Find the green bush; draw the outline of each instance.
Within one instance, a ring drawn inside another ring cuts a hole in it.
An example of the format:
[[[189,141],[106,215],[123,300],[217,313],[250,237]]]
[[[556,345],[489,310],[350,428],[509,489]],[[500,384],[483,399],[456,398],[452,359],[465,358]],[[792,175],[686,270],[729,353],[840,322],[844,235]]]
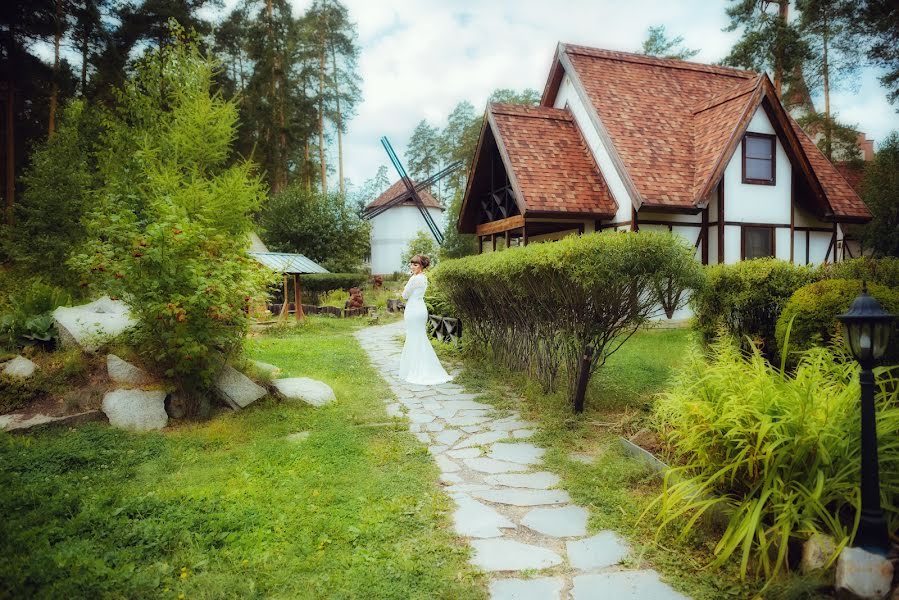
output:
[[[818,282],[800,288],[791,296],[778,319],[775,333],[780,357],[784,355],[787,329],[790,328],[789,341],[789,349],[791,353],[806,350],[816,345],[827,345],[836,335],[840,328],[836,316],[846,312],[861,290],[862,281],[856,280],[832,279]],[[899,316],[899,288],[891,288],[873,283],[868,285],[868,292],[879,301],[884,309]],[[899,323],[894,322],[890,345],[884,359],[885,364],[899,364]]]
[[[8,300],[10,311],[0,316],[0,343],[10,348],[17,348],[25,346],[36,345],[48,348],[53,346],[58,335],[51,313],[56,307],[69,304],[71,297],[63,290],[46,284],[39,280],[34,280],[22,290],[9,293]]]
[[[748,348],[747,337],[761,347],[766,356],[772,358],[776,350],[775,334],[776,322],[785,304],[797,289],[821,278],[820,269],[810,266],[797,266],[786,261],[770,258],[763,258],[722,265],[709,266],[704,284],[693,296],[691,302],[695,317],[694,325],[706,342],[712,341],[722,327],[741,342],[744,348]]]
[[[584,383],[645,322],[685,303],[686,291],[697,285],[702,271],[693,257],[694,249],[672,234],[647,232],[638,234],[611,233],[574,236],[553,243],[533,245],[442,262],[431,278],[453,307],[452,315],[462,319],[467,336],[490,348],[496,357],[510,368],[530,372],[551,390],[559,373],[565,374],[574,411],[583,411]]]
[[[100,290],[122,296],[138,322],[132,336],[145,363],[192,399],[187,410],[195,415],[207,388],[230,354],[239,352],[250,321],[246,308],[262,301],[267,274],[246,256],[247,234],[254,226],[252,218],[263,197],[263,186],[250,163],[231,160],[231,147],[237,127],[237,105],[214,92],[215,64],[201,55],[195,43],[183,38],[174,25],[177,43],[147,53],[118,94],[119,104],[107,122],[99,163],[101,182],[96,208],[87,219],[89,242],[73,260]]]
[[[305,274],[299,276],[299,283],[304,302],[315,304],[319,304],[322,295],[335,290],[346,291],[353,287],[361,287],[368,280],[369,276],[363,273],[326,273],[324,274]]]
[[[429,257],[431,267],[436,267],[439,262],[439,258],[438,254],[439,248],[432,234],[427,231],[419,231],[415,237],[410,241],[401,256],[401,263],[408,272],[410,259],[416,255],[423,255]]]
[[[815,348],[804,354],[794,375],[774,369],[756,348],[748,357],[728,339],[713,344],[709,360],[696,352],[670,392],[661,396],[655,407],[656,425],[676,467],[666,473],[663,492],[650,508],[659,509],[660,530],[686,517],[681,535],[688,535],[703,514],[714,509],[724,513],[729,523],[716,545],[713,566],[722,564],[735,554],[739,556],[743,576],[751,570],[773,577],[797,556],[790,556],[791,544],[818,532],[834,536],[838,551],[853,539],[860,505],[860,429],[858,425],[860,394],[858,365],[840,349]],[[881,499],[893,532],[899,525],[899,369],[879,369],[876,402],[880,457]]]
[[[870,283],[876,283],[899,290],[899,258],[894,257],[872,258],[861,258],[849,259],[828,265],[824,268],[825,276],[830,279],[856,279],[865,280]]]

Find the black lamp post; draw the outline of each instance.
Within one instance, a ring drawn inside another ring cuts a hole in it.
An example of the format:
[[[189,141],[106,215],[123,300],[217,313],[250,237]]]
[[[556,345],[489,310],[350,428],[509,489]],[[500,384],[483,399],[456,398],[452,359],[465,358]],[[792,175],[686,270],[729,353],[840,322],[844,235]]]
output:
[[[862,292],[852,303],[848,312],[837,317],[844,325],[846,340],[853,355],[861,366],[860,378],[861,390],[861,515],[854,546],[886,556],[890,546],[887,523],[880,505],[879,471],[874,400],[874,390],[875,382],[872,370],[875,362],[883,356],[889,340],[894,315],[883,310],[877,300],[867,294],[867,284],[863,283]]]

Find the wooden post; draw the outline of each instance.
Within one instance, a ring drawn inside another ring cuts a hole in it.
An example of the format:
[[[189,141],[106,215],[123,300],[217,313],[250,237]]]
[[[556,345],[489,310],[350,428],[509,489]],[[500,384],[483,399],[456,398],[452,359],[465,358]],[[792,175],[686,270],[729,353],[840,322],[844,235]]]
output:
[[[510,230],[506,230],[505,235],[505,248],[503,249],[509,249],[511,241],[511,237]]]
[[[483,237],[479,235],[477,236],[478,250],[478,254],[482,254],[483,252]]]
[[[301,302],[301,291],[300,289],[298,276],[296,273],[292,275],[294,280],[295,302],[295,316],[297,321],[302,321],[305,317]]]
[[[718,258],[717,260],[718,264],[723,264],[725,257],[724,247],[725,235],[725,218],[724,214],[725,206],[725,189],[723,177],[719,185],[717,225],[717,241],[718,245],[717,252]]]
[[[639,232],[639,226],[638,213],[636,208],[632,207],[631,231],[635,232]]]
[[[492,251],[495,252],[497,248],[496,243],[497,238],[496,233],[491,234],[492,244]]]
[[[702,222],[701,245],[702,243],[701,252],[701,261],[703,265],[707,265],[709,260],[709,251],[708,247],[709,237],[709,207],[707,206],[702,212]]]
[[[526,222],[522,227],[522,233],[523,245],[526,246],[528,245],[528,236],[526,226]]]
[[[287,274],[283,274],[283,299],[282,308],[281,312],[279,316],[279,321],[283,320],[287,315],[289,311],[288,306],[288,283]]]

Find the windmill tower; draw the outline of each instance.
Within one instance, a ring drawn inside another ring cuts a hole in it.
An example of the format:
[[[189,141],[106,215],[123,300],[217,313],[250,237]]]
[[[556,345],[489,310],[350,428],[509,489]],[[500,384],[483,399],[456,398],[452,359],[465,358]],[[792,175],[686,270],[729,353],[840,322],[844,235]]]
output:
[[[428,231],[440,246],[443,242],[442,224],[444,208],[427,190],[432,185],[461,167],[461,162],[454,163],[423,181],[416,183],[410,179],[386,137],[380,139],[400,178],[375,200],[364,208],[364,217],[372,222],[371,241],[371,266],[373,275],[384,275],[405,270],[401,257],[411,241],[422,231]]]

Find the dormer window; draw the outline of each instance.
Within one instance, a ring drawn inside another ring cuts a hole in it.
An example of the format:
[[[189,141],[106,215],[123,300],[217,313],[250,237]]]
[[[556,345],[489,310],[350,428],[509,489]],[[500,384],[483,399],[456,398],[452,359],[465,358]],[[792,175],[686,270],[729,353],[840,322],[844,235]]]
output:
[[[742,167],[742,181],[747,184],[768,185],[775,185],[775,160],[776,136],[772,135],[755,133],[746,133],[743,140]]]

